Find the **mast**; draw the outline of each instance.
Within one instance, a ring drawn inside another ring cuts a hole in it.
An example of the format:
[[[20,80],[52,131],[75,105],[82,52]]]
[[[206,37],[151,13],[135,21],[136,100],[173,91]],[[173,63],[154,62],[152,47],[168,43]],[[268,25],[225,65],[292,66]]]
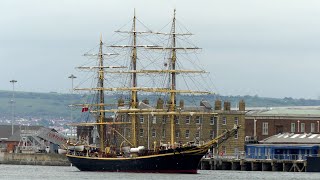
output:
[[[133,44],[132,48],[131,67],[132,71],[133,69],[132,76],[132,86],[133,88],[137,87],[137,73],[134,71],[138,70],[136,69],[137,61],[137,57],[136,38],[136,17],[135,10],[134,8],[133,26]],[[132,116],[131,114],[132,128],[132,136],[133,146],[136,147],[137,145],[137,118],[135,114],[133,114]],[[132,89],[131,94],[131,108],[136,109],[138,105],[137,91],[133,91]]]
[[[171,75],[170,90],[172,90],[170,94],[170,106],[169,110],[170,112],[174,112],[176,108],[176,91],[175,93],[176,87],[176,73],[174,70],[175,70],[176,62],[176,44],[175,23],[176,19],[175,17],[176,13],[176,9],[174,9],[174,14],[172,26],[172,48],[171,67],[171,71],[172,69]],[[171,133],[171,144],[173,145],[175,142],[175,115],[171,115],[170,117]]]
[[[102,36],[101,34],[100,38],[99,55],[98,53],[99,62],[98,81],[98,87],[102,89],[98,90],[99,103],[102,104],[98,107],[99,109],[99,114],[97,118],[97,122],[100,123],[104,123],[105,118],[105,114],[104,109],[105,111],[104,102],[104,89],[103,91],[104,83],[104,77],[103,58],[103,54],[102,50],[103,44],[102,40]],[[104,152],[105,144],[104,146],[105,136],[105,125],[103,124],[99,124],[99,128],[100,144],[100,148],[102,152]]]

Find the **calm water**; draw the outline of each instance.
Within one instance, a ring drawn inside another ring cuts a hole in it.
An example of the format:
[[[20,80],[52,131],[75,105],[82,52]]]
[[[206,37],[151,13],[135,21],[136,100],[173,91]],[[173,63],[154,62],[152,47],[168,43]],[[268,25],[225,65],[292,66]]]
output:
[[[31,180],[69,180],[74,179],[79,180],[86,179],[90,180],[105,179],[125,179],[123,180],[133,179],[164,180],[178,180],[213,179],[215,180],[218,179],[224,180],[229,179],[255,179],[279,179],[277,180],[295,179],[299,180],[304,179],[315,179],[320,180],[320,173],[299,173],[277,172],[264,172],[242,171],[198,171],[198,174],[164,174],[132,173],[118,173],[96,172],[81,172],[74,167],[48,166],[40,166],[18,165],[0,165],[0,179],[3,180],[9,179],[10,180],[22,179]]]

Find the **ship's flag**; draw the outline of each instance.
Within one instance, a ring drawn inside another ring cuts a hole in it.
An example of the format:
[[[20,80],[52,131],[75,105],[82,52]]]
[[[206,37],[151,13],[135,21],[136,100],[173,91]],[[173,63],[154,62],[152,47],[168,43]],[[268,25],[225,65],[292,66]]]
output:
[[[84,112],[88,111],[88,107],[82,107],[82,112]]]

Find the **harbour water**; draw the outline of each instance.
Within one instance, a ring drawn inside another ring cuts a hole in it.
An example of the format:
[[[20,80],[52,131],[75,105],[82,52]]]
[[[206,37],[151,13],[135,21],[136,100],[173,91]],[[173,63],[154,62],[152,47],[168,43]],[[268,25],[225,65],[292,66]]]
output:
[[[256,180],[259,179],[270,180],[268,179],[280,180],[288,180],[297,179],[301,180],[305,179],[307,180],[314,179],[320,180],[320,173],[282,172],[272,172],[250,171],[221,171],[203,170],[198,171],[198,174],[159,174],[137,173],[123,173],[95,172],[82,172],[74,167],[60,166],[42,166],[20,165],[8,165],[0,164],[0,180],[13,180],[11,179],[19,180],[58,180],[75,179],[80,180],[117,179],[124,179],[122,180],[134,179],[141,180],[139,179],[158,180],[185,180],[208,179],[221,180],[232,179],[234,180],[241,179],[245,180],[250,179]]]

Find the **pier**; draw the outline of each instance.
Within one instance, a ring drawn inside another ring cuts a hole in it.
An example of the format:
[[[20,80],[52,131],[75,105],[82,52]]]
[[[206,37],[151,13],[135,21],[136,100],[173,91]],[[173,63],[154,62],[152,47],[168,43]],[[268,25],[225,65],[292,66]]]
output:
[[[226,170],[249,171],[272,171],[293,172],[306,172],[307,170],[307,161],[305,160],[288,160],[266,159],[248,159],[228,158],[214,157],[212,158],[204,158],[200,161],[199,168],[202,170]]]

